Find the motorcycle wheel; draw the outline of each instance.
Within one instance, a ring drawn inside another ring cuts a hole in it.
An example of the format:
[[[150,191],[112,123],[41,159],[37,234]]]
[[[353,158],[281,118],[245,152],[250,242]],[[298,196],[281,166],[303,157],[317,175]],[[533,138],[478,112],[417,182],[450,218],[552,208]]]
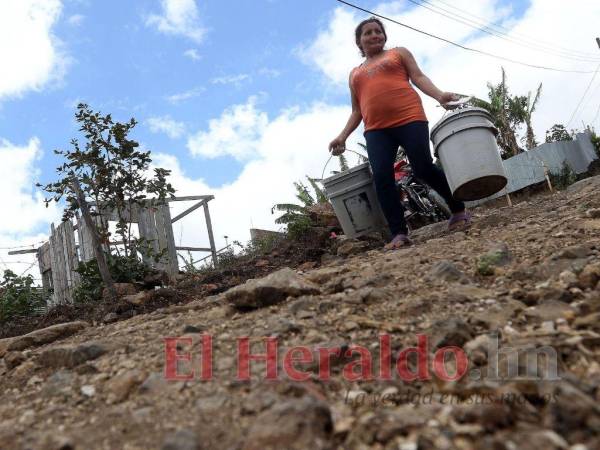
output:
[[[448,206],[442,197],[436,192],[430,189],[428,193],[429,198],[433,204],[436,210],[437,215],[440,217],[440,220],[445,220],[449,219],[452,214]]]
[[[406,189],[408,196],[411,214],[407,221],[411,229],[417,229],[427,225],[435,221],[431,212],[419,194],[409,186]]]

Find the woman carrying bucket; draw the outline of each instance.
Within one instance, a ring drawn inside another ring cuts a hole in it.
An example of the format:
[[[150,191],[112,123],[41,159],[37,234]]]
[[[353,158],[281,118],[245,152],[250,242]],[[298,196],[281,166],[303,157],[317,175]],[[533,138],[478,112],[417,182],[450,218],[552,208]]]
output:
[[[371,17],[358,25],[355,31],[356,44],[366,60],[350,72],[349,82],[352,104],[352,112],[342,132],[329,145],[329,149],[335,156],[345,152],[345,141],[363,120],[369,160],[372,169],[377,196],[393,237],[385,249],[396,249],[410,244],[403,208],[396,190],[393,167],[398,147],[403,147],[416,177],[429,185],[444,198],[452,213],[448,226],[451,230],[469,224],[471,217],[466,211],[463,203],[454,199],[444,173],[433,163],[430,151],[428,122],[419,96],[410,83],[416,85],[421,91],[435,99],[443,106],[458,98],[454,93],[440,91],[421,71],[411,53],[403,47],[384,50],[387,37],[383,24],[377,18]]]

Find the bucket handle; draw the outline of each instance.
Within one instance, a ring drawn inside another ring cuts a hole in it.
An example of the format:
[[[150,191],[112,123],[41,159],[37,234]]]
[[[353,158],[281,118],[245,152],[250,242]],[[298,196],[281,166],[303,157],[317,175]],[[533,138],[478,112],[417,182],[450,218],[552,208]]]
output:
[[[464,96],[456,101],[452,101],[445,104],[451,108],[445,108],[444,114],[442,116],[440,120],[444,119],[444,118],[449,112],[468,107],[467,103],[475,97],[471,95],[472,96]],[[444,107],[443,105],[439,104],[435,107]]]
[[[324,174],[327,167],[327,166],[333,157],[334,156],[332,152],[324,165],[321,177],[321,180],[323,180]],[[358,152],[351,149],[346,148],[345,151],[348,151],[355,154],[368,160],[368,157],[366,157],[361,153]]]

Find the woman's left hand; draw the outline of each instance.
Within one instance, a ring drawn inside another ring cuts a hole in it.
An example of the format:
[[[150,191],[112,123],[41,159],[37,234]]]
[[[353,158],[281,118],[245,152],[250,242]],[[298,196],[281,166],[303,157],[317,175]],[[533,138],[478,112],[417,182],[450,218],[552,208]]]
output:
[[[438,100],[441,106],[445,108],[446,109],[450,109],[452,108],[445,105],[449,102],[455,101],[459,100],[459,96],[457,94],[450,92],[443,92],[440,96]]]

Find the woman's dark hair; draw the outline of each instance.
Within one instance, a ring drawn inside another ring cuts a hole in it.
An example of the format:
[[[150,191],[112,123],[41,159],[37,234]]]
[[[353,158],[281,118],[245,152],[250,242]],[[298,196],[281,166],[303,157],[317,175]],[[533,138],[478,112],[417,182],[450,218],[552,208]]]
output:
[[[360,38],[362,34],[362,30],[365,25],[369,23],[377,23],[382,31],[386,41],[387,41],[387,36],[384,25],[377,17],[371,17],[359,23],[355,30],[355,38],[356,44],[361,52],[361,56],[366,56],[360,44]]]

